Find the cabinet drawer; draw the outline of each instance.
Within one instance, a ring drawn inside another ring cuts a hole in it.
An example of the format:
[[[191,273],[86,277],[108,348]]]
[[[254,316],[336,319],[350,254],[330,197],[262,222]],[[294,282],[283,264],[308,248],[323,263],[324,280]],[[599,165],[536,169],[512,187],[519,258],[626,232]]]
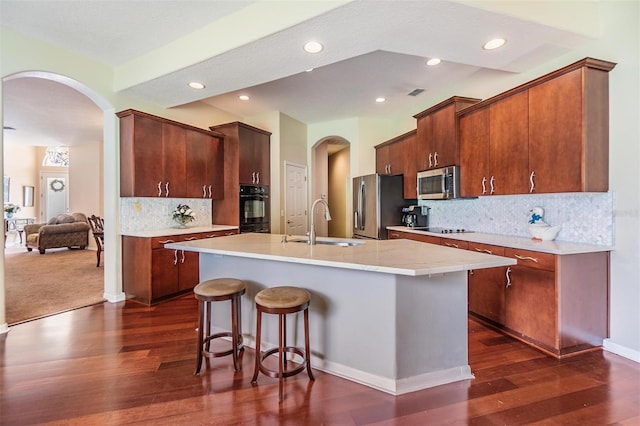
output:
[[[555,271],[555,266],[556,256],[552,254],[509,248],[505,248],[505,256],[514,258],[518,261],[518,265],[523,266],[550,271]]]
[[[487,244],[473,242],[469,242],[468,247],[469,250],[494,255],[501,256],[505,256],[505,248],[500,246],[496,246]]]
[[[469,247],[469,243],[465,241],[458,240],[446,238],[441,238],[441,240],[440,244],[444,246],[455,248],[463,249],[467,250]]]
[[[164,244],[177,242],[182,241],[184,241],[178,238],[182,237],[182,235],[176,235],[172,236],[165,236],[155,237],[151,238],[151,249],[156,249],[165,247],[164,246]]]

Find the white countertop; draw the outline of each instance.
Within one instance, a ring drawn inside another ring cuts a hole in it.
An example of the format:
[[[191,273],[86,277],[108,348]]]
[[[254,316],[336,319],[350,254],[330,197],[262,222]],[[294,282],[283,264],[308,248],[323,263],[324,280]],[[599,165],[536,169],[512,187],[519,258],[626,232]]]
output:
[[[549,253],[559,255],[564,255],[612,251],[615,247],[603,245],[594,245],[561,241],[542,241],[529,238],[472,232],[447,234],[428,232],[421,230],[415,230],[409,227],[401,226],[389,226],[387,230],[399,231],[418,234],[434,236],[464,241],[488,244],[505,247]]]
[[[233,256],[350,269],[402,275],[417,276],[437,274],[512,265],[516,264],[515,260],[507,258],[407,240],[345,240],[363,242],[361,245],[347,247],[319,244],[311,246],[305,243],[293,242],[282,242],[284,235],[247,233],[229,236],[178,243],[167,243],[164,247],[208,254]],[[289,241],[296,236],[288,236]]]
[[[237,230],[239,226],[229,225],[212,225],[208,226],[204,226],[181,228],[168,228],[153,230],[124,232],[122,235],[127,236],[150,238],[164,236],[181,235],[195,233],[199,233],[232,230]]]

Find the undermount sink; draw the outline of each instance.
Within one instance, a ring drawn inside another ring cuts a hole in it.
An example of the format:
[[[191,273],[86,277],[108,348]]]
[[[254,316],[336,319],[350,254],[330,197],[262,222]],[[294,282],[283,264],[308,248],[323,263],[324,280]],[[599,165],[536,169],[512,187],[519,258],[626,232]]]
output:
[[[316,245],[332,245],[336,246],[347,247],[356,246],[364,244],[364,241],[356,240],[341,239],[337,239],[321,237],[316,237]],[[309,238],[305,237],[301,237],[299,238],[293,238],[286,240],[289,242],[293,242],[309,244]]]

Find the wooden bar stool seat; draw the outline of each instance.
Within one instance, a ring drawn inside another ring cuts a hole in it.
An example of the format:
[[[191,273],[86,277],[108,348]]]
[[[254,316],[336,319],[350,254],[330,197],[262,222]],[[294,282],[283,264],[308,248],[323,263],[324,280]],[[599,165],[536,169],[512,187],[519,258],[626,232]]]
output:
[[[255,296],[255,301],[257,313],[256,348],[255,366],[252,383],[256,383],[260,371],[268,377],[279,378],[279,401],[283,402],[283,384],[284,378],[293,376],[301,372],[306,368],[310,380],[315,380],[311,368],[310,355],[308,309],[310,298],[310,294],[307,290],[295,287],[283,286],[264,289]],[[304,311],[304,334],[305,344],[304,353],[299,347],[287,346],[286,339],[286,314]],[[279,315],[279,337],[278,346],[261,353],[261,322],[263,313]],[[285,357],[286,353],[293,353],[303,358],[298,366],[288,370],[287,362]],[[264,360],[273,354],[278,354],[278,370],[270,369],[263,364]]]
[[[239,371],[242,367],[238,360],[240,352],[244,350],[241,326],[241,297],[246,290],[244,281],[232,278],[216,278],[199,283],[194,289],[195,298],[199,300],[199,318],[197,363],[194,375],[199,375],[204,357],[211,358],[233,355],[233,363],[235,371]],[[231,300],[231,331],[212,334],[211,325],[212,302]],[[230,336],[232,348],[228,350],[214,352],[210,350],[211,340]]]

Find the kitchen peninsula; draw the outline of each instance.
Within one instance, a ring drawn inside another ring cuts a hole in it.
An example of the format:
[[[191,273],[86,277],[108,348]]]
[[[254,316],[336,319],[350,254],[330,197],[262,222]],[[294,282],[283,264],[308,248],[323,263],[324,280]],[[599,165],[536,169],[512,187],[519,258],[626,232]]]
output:
[[[408,240],[341,240],[356,244],[348,247],[319,243],[315,245],[297,242],[283,235],[250,233],[209,239],[167,244],[166,248],[200,253],[200,280],[229,276],[247,281],[247,291],[242,301],[242,318],[245,340],[250,345],[255,333],[255,312],[253,297],[263,288],[284,285],[298,286],[308,289],[312,295],[310,307],[310,332],[313,367],[396,395],[473,377],[468,362],[467,337],[467,270],[513,265],[516,261],[503,257],[466,251]],[[264,342],[277,342],[277,318],[266,317],[263,332]],[[229,328],[227,307],[216,307],[213,312],[215,325]],[[288,340],[293,344],[301,344],[301,330],[291,326],[296,338]]]

